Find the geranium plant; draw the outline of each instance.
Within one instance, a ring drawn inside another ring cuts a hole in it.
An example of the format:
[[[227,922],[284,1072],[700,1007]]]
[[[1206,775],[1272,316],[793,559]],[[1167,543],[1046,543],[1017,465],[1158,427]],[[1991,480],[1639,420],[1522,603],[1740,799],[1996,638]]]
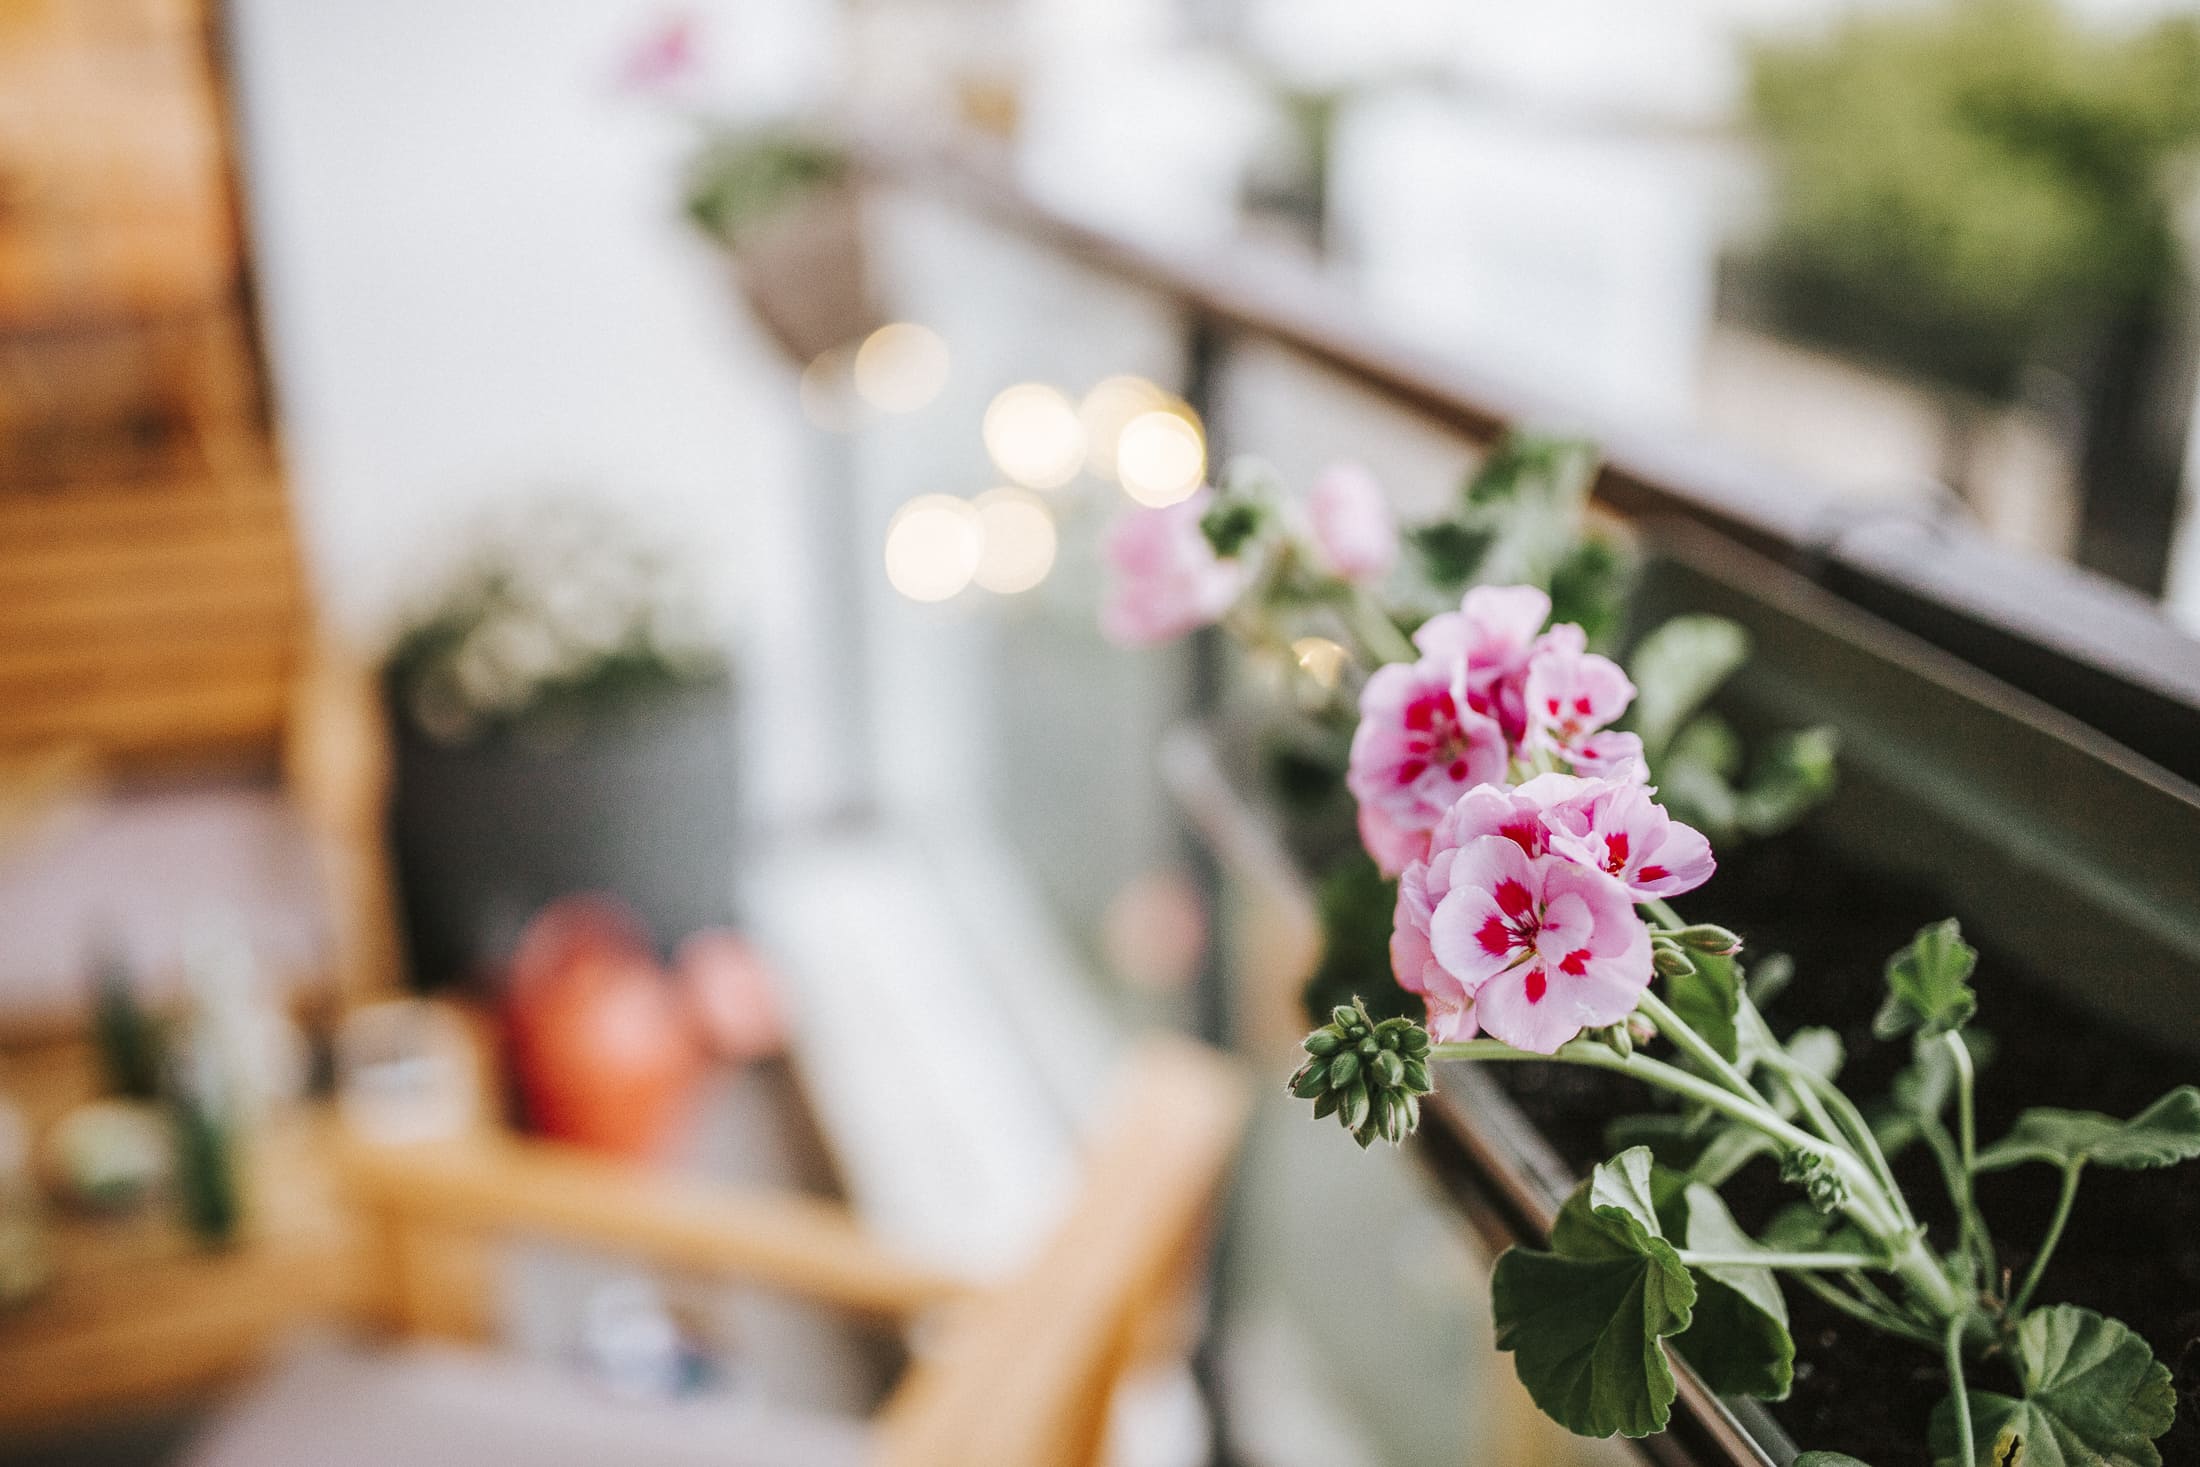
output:
[[[1360,674],[1344,781],[1367,853],[1395,883],[1389,949],[1396,986],[1414,1002],[1338,1002],[1309,1036],[1290,1089],[1365,1145],[1411,1134],[1440,1061],[1573,1064],[1631,1077],[1667,1103],[1612,1120],[1627,1145],[1583,1182],[1560,1212],[1547,1249],[1511,1248],[1495,1264],[1496,1337],[1539,1407],[1576,1433],[1642,1436],[1665,1428],[1676,1393],[1670,1345],[1720,1394],[1783,1398],[1795,1375],[1784,1283],[1938,1360],[1949,1394],[1920,1430],[1938,1464],[1979,1467],[2154,1467],[2177,1406],[2170,1373],[2127,1326],[2079,1306],[2040,1299],[2039,1288],[2089,1167],[2164,1167],[2200,1155],[2200,1088],[2179,1087],[2132,1119],[2046,1108],[2025,1111],[2007,1137],[1981,1145],[1974,1109],[1974,955],[1952,920],[1928,927],[1889,961],[1876,1035],[1913,1044],[1913,1060],[1885,1103],[1868,1110],[1838,1084],[1839,1043],[1828,1030],[1777,1034],[1745,973],[1740,936],[1674,908],[1714,872],[1713,840],[1670,808],[1668,786],[1701,783],[1735,835],[1753,802],[1789,815],[1824,785],[1824,739],[1791,740],[1760,781],[1739,790],[1722,780],[1733,758],[1697,764],[1678,730],[1738,657],[1719,623],[1687,617],[1651,635],[1629,669],[1593,648],[1581,621],[1552,619],[1552,594],[1537,585],[1477,585],[1433,615],[1377,594],[1399,538],[1365,476],[1326,476],[1306,506],[1287,502],[1267,475],[1236,475],[1184,505],[1133,514],[1110,542],[1117,577],[1104,623],[1119,639],[1151,642],[1217,621],[1259,652],[1316,619],[1350,644]],[[1979,1174],[2031,1164],[2060,1173],[2059,1201],[2022,1274],[2007,1268],[1974,1193]],[[1719,1186],[1760,1156],[1775,1161],[1796,1200],[1752,1237],[1722,1201]],[[1947,1190],[1953,1228],[1928,1229],[1889,1161],[1906,1144],[1929,1148]],[[1408,535],[1430,562],[1448,547],[1486,555],[1492,536],[1472,485],[1458,514]],[[1512,444],[1476,482],[1511,473],[1551,445]],[[1560,540],[1546,567],[1579,556]]]

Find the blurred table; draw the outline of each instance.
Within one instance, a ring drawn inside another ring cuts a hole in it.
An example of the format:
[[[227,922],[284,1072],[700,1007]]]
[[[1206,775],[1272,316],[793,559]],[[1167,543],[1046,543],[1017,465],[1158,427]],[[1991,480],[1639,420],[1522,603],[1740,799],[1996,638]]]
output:
[[[0,1440],[164,1411],[251,1372],[283,1337],[303,1324],[355,1316],[366,1297],[361,1254],[336,1192],[330,1158],[337,1118],[317,1107],[278,1121],[254,1142],[246,1170],[252,1184],[240,1238],[227,1250],[206,1251],[186,1232],[170,1207],[122,1217],[96,1217],[52,1208],[50,1242],[54,1276],[44,1291],[17,1309],[0,1310]],[[7,1085],[42,1137],[54,1119],[94,1093],[94,1068],[87,1047],[72,1042],[7,1055]]]

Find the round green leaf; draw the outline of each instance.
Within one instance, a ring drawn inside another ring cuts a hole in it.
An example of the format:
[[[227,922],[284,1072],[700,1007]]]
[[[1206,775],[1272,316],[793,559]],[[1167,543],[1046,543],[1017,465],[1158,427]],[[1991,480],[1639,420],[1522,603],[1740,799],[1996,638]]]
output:
[[[1976,1160],[1979,1171],[1998,1171],[2033,1161],[2068,1167],[2082,1162],[2120,1169],[2160,1168],[2200,1157],[2200,1087],[2188,1085],[2175,1089],[2128,1121],[2098,1113],[2038,1107],[2022,1113],[2006,1137],[1983,1150]]]
[[[1953,1401],[1943,1401],[1931,1419],[1929,1439],[1938,1467],[2162,1467],[2154,1439],[2170,1429],[2177,1406],[2172,1373],[2153,1358],[2147,1343],[2122,1323],[2074,1306],[2054,1306],[2028,1315],[2016,1332],[2014,1360],[2026,1391],[2022,1399],[1976,1390],[1968,1394],[1979,1458],[1975,1464],[1961,1464]]]

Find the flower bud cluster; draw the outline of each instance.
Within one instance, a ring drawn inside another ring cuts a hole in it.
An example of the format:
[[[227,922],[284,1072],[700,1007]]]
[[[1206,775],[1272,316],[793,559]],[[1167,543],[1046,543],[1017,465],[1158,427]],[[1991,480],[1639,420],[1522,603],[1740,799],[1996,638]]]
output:
[[[1302,1043],[1309,1058],[1291,1079],[1290,1090],[1299,1098],[1313,1101],[1316,1117],[1334,1114],[1364,1149],[1380,1136],[1396,1145],[1418,1126],[1421,1097],[1433,1089],[1427,1063],[1432,1040],[1426,1030],[1405,1017],[1375,1021],[1357,998],[1352,1005],[1339,1005],[1332,1011],[1331,1022],[1311,1032]]]

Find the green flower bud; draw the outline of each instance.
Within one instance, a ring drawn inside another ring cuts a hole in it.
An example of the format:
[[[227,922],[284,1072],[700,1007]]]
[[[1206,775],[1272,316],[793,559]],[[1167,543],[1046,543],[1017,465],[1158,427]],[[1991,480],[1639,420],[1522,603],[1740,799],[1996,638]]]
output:
[[[1670,978],[1685,976],[1694,971],[1694,961],[1681,949],[1661,939],[1653,943],[1653,961],[1655,970],[1659,975]]]
[[[1729,930],[1714,924],[1696,924],[1671,933],[1671,937],[1683,947],[1690,950],[1717,956],[1730,956],[1740,951],[1742,944],[1741,938]]]
[[[1838,1169],[1829,1157],[1820,1152],[1798,1149],[1786,1152],[1781,1161],[1781,1180],[1803,1188],[1812,1207],[1822,1214],[1833,1214],[1848,1200],[1848,1188]]]
[[[1366,1125],[1370,1116],[1372,1101],[1367,1085],[1356,1081],[1343,1092],[1343,1113],[1345,1127],[1356,1132]]]
[[[1330,1021],[1306,1037],[1302,1046],[1311,1057],[1293,1076],[1291,1089],[1299,1098],[1312,1100],[1317,1118],[1334,1114],[1364,1148],[1378,1137],[1397,1143],[1413,1132],[1420,1118],[1419,1097],[1431,1091],[1432,1083],[1427,1057],[1433,1048],[1427,1030],[1407,1018],[1392,1018],[1376,1022],[1359,1002],[1334,1008]]]

